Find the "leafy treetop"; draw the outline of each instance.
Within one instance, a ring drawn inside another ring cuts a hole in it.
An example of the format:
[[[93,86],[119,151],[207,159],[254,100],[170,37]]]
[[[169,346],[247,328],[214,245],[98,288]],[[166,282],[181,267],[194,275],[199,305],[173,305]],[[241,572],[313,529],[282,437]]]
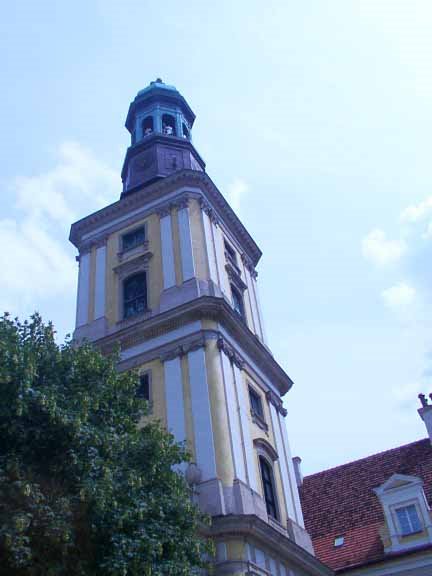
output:
[[[188,458],[186,452],[158,422],[148,420],[141,424],[146,402],[136,397],[137,375],[133,373],[120,373],[116,370],[117,356],[104,357],[88,343],[76,348],[70,341],[60,346],[56,344],[52,324],[44,325],[38,314],[23,323],[4,315],[0,320],[0,541],[1,573],[13,576],[82,576],[189,575],[198,571],[209,545],[197,535],[203,519],[191,501],[186,483],[175,467]]]

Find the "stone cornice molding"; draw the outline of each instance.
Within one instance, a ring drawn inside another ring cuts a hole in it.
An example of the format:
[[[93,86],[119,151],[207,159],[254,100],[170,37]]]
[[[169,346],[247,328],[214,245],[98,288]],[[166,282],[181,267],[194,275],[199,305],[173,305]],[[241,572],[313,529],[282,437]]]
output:
[[[205,348],[206,344],[206,339],[204,335],[199,336],[199,337],[181,344],[177,345],[170,350],[165,351],[159,355],[159,359],[163,362],[174,359],[175,358],[184,356],[191,352],[195,351],[201,348]]]
[[[98,237],[85,242],[80,246],[80,253],[81,255],[87,252],[90,252],[93,248],[97,248],[96,249],[101,247],[106,246],[107,240],[109,235],[108,234],[104,234],[100,236],[98,236]]]
[[[242,279],[238,270],[228,261],[225,266],[229,280],[242,292],[243,292],[247,289],[247,285]]]
[[[192,170],[183,170],[173,173],[172,175],[127,195],[122,199],[74,223],[71,228],[70,241],[81,250],[83,243],[83,236],[90,234],[102,226],[107,226],[101,236],[109,234],[125,225],[124,224],[109,226],[113,220],[143,208],[151,202],[156,202],[166,194],[175,193],[180,187],[188,187],[197,188],[196,196],[205,198],[219,219],[244,248],[253,265],[256,265],[261,256],[261,251],[232,209],[224,197],[206,173]],[[148,210],[148,214],[156,212],[158,207],[155,206]],[[142,214],[132,216],[137,221],[142,218]]]
[[[234,341],[239,343],[264,376],[269,380],[281,395],[285,394],[291,387],[293,382],[263,344],[239,318],[230,305],[222,298],[214,296],[202,296],[163,312],[154,314],[144,321],[137,321],[124,329],[115,329],[108,335],[98,340],[97,344],[104,353],[109,353],[116,348],[117,343],[120,343],[122,349],[134,346],[144,341],[161,335],[195,321],[205,319],[213,320],[221,324]]]
[[[243,359],[227,342],[223,337],[219,337],[217,341],[217,345],[219,349],[229,358],[230,362],[237,366],[239,369],[243,369],[245,363]]]
[[[280,397],[270,390],[265,393],[267,394],[266,395],[267,401],[273,405],[279,413],[281,413],[285,418],[287,414],[287,412],[285,408],[284,408],[281,400]]]
[[[255,268],[252,261],[246,253],[242,253],[241,256],[242,261],[247,269],[250,273],[253,279],[257,279],[258,273]]]
[[[322,563],[314,556],[297,544],[290,538],[257,516],[244,514],[246,515],[230,515],[213,517],[211,527],[207,529],[206,534],[210,537],[226,537],[230,535],[237,537],[243,537],[254,540],[283,560],[295,569],[297,567],[304,570],[310,576],[334,576],[334,571]]]
[[[149,267],[149,263],[154,253],[148,251],[143,254],[135,258],[128,260],[122,262],[115,267],[113,269],[120,279],[123,279],[132,274],[136,272],[143,271],[147,271]]]
[[[179,210],[188,207],[190,199],[190,193],[185,192],[180,195],[174,200],[167,202],[161,206],[156,209],[156,212],[159,216],[161,218],[171,214],[171,211],[175,209]]]
[[[215,225],[219,225],[219,219],[215,211],[204,197],[201,196],[199,201],[200,203],[201,209],[208,215],[210,219]]]

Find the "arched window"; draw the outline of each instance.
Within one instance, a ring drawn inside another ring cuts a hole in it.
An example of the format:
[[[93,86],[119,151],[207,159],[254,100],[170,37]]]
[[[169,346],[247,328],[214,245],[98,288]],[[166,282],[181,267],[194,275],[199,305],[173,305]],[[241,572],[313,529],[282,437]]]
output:
[[[175,120],[174,116],[168,114],[164,114],[162,117],[162,131],[164,135],[176,136]]]
[[[189,140],[190,138],[189,130],[185,123],[182,124],[182,129],[183,137]]]
[[[123,286],[123,300],[124,318],[128,318],[144,312],[147,308],[147,288],[146,273],[142,272],[126,279]]]
[[[154,129],[153,118],[152,116],[148,116],[143,120],[142,125],[142,132],[144,137],[152,133]]]
[[[275,489],[273,472],[272,468],[268,461],[262,456],[259,457],[261,476],[262,482],[265,502],[268,515],[278,520],[277,503]]]

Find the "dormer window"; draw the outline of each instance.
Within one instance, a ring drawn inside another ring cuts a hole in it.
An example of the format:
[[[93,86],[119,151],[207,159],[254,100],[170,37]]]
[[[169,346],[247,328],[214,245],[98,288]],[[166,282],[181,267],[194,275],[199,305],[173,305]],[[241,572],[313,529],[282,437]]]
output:
[[[172,136],[176,136],[175,121],[175,120],[174,116],[168,114],[164,114],[162,117],[162,131],[164,135]]]
[[[153,116],[147,116],[143,121],[142,126],[143,137],[150,135],[154,130]]]
[[[145,239],[145,228],[146,227],[142,226],[123,235],[122,238],[122,251],[125,252],[134,248],[144,243]]]
[[[379,499],[384,512],[385,522],[383,529],[382,536],[385,552],[396,552],[424,544],[432,544],[432,525],[430,511],[423,489],[423,480],[419,477],[400,474],[393,474],[385,483],[373,490]],[[406,537],[414,534],[418,534],[414,540]]]
[[[416,506],[414,504],[410,504],[410,505],[398,508],[395,509],[396,514],[399,525],[400,531],[403,536],[406,536],[417,533],[422,531],[423,528],[419,516]]]

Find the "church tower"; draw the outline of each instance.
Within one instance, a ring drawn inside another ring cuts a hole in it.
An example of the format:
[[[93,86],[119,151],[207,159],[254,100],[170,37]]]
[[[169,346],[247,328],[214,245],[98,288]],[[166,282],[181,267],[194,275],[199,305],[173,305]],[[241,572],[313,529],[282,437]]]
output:
[[[122,171],[123,189],[119,200],[72,225],[70,239],[79,251],[79,272],[75,340],[90,339],[106,354],[119,345],[121,350],[120,370],[137,369],[141,377],[138,393],[149,400],[153,417],[160,419],[179,442],[185,440],[195,462],[184,471],[202,510],[213,517],[211,531],[216,547],[215,574],[247,574],[289,576],[331,574],[314,556],[310,539],[305,531],[285,421],[287,414],[280,400],[293,384],[267,348],[259,300],[256,267],[262,252],[205,171],[205,164],[192,143],[192,128],[196,116],[178,90],[158,79],[137,94],[129,109],[125,125],[132,136]]]

